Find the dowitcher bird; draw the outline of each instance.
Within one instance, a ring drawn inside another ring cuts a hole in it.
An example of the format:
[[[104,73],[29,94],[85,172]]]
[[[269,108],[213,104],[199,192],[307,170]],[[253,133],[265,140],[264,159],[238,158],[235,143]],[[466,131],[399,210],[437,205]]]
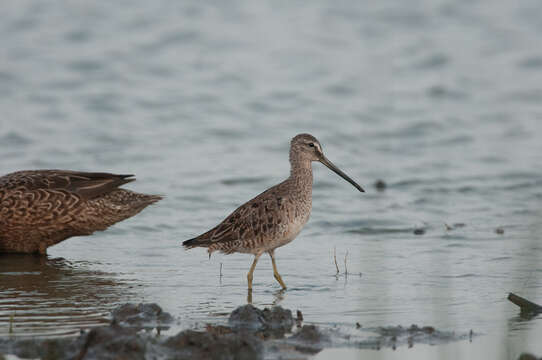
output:
[[[229,255],[236,252],[254,254],[254,260],[247,276],[249,293],[252,288],[253,273],[259,258],[262,254],[267,252],[271,258],[275,278],[285,290],[286,286],[277,269],[274,253],[275,249],[292,241],[299,233],[309,218],[312,205],[312,187],[313,183],[312,166],[312,161],[319,161],[350,183],[360,191],[365,192],[361,187],[326,158],[323,153],[319,141],[310,134],[299,134],[292,139],[290,149],[289,158],[291,166],[290,176],[283,182],[272,187],[239,207],[217,226],[197,237],[183,242],[185,248],[204,247],[208,248],[209,255],[217,250]]]
[[[118,188],[122,185],[135,180],[132,175],[123,175],[55,170],[33,170],[16,172],[0,177],[0,252],[38,253],[46,254],[46,248],[73,236],[89,235],[98,230],[103,230],[120,221],[135,215],[147,206],[160,200],[161,196],[141,194]]]

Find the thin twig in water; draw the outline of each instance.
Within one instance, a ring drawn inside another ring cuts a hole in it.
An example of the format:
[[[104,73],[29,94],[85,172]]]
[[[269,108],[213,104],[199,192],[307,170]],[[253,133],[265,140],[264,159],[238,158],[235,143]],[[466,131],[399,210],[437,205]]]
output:
[[[14,318],[15,314],[11,314],[9,320],[9,328],[8,332],[9,334],[13,334],[13,326]]]
[[[345,276],[349,275],[348,274],[347,263],[348,249],[345,254],[344,260],[345,272]]]
[[[336,268],[336,276],[338,276],[340,272],[339,269],[336,256],[336,247],[334,247],[334,261]]]

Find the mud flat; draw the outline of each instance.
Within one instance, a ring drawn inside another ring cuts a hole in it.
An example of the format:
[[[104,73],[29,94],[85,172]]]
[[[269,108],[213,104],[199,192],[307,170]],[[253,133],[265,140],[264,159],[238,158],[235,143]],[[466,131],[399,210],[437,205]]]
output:
[[[346,358],[359,356],[362,352],[369,351],[369,357],[383,354],[385,349],[391,349],[396,355],[404,349],[418,348],[422,345],[438,345],[472,341],[473,332],[457,333],[440,331],[432,327],[412,325],[408,327],[394,326],[371,328],[366,329],[361,326],[321,327],[311,324],[304,324],[301,311],[294,317],[291,311],[278,306],[271,308],[260,309],[250,305],[241,306],[230,313],[227,324],[207,324],[204,329],[189,329],[170,336],[164,334],[176,320],[156,304],[128,304],[116,308],[112,313],[112,319],[109,325],[92,328],[76,337],[34,339],[11,337],[0,339],[0,353],[6,359],[56,359],[99,360],[181,359],[301,359],[315,356],[320,359]]]

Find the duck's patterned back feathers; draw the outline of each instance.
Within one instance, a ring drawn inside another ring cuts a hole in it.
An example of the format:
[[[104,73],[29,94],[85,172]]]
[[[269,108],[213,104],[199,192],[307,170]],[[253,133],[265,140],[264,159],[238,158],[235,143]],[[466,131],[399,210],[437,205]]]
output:
[[[19,188],[27,191],[31,190],[46,189],[65,190],[72,193],[77,194],[86,199],[91,199],[108,193],[124,184],[135,180],[132,175],[120,175],[108,173],[88,172],[81,172],[61,170],[35,170],[31,171],[20,171],[0,177],[0,189],[9,190],[13,190]]]
[[[118,188],[124,184],[134,180],[131,175],[118,175],[106,173],[94,173],[54,170],[37,170],[35,171],[21,171],[0,177],[0,252],[39,252],[44,253],[46,248],[72,236],[88,235],[98,230],[104,230],[111,225],[134,215],[150,204],[160,200],[160,196],[141,194]]]

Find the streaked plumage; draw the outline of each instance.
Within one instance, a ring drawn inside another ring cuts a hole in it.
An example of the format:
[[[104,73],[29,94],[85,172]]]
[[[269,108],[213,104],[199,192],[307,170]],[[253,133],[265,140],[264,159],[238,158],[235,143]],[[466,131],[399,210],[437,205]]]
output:
[[[131,175],[123,175],[56,170],[33,170],[16,172],[0,177],[0,252],[38,253],[45,254],[47,248],[72,236],[89,235],[98,230],[104,230],[115,223],[137,214],[147,206],[160,200],[161,196],[141,194],[118,188],[122,185],[135,180]]]
[[[255,259],[248,276],[249,290],[252,286],[252,273],[259,257],[266,252],[271,256],[274,269],[275,277],[282,287],[287,288],[277,272],[273,250],[290,242],[296,237],[309,218],[312,205],[312,188],[313,180],[311,161],[320,161],[351,183],[359,190],[364,190],[337,168],[323,155],[320,143],[310,134],[299,134],[291,140],[290,155],[291,170],[290,177],[281,183],[272,187],[239,207],[216,227],[197,237],[183,242],[185,248],[202,247],[208,248],[209,255],[216,250],[228,254],[237,252],[255,254]]]

